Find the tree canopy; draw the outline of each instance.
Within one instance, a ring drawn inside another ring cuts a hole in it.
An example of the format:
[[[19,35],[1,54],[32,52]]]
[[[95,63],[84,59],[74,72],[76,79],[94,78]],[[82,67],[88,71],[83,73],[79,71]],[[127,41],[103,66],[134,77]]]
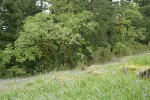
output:
[[[128,2],[124,1],[118,2],[111,2],[111,0],[53,0],[49,1],[45,0],[38,0],[43,5],[43,1],[52,3],[49,9],[51,13],[46,13],[42,12],[44,8],[40,8],[44,6],[35,6],[37,2],[36,0],[25,0],[27,1],[19,0],[2,0],[0,3],[0,60],[0,76],[15,76],[32,74],[54,70],[69,69],[75,68],[78,64],[82,64],[86,65],[97,62],[105,62],[110,60],[115,57],[124,56],[143,51],[149,49],[148,45],[150,40],[149,25],[149,2],[144,2],[140,0],[136,0],[135,2]]]

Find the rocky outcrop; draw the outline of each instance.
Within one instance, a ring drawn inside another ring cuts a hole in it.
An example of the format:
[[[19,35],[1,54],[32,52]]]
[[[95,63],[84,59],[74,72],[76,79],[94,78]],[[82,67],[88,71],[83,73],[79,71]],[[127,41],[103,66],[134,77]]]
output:
[[[150,67],[146,68],[138,70],[137,71],[137,75],[142,78],[150,78]]]

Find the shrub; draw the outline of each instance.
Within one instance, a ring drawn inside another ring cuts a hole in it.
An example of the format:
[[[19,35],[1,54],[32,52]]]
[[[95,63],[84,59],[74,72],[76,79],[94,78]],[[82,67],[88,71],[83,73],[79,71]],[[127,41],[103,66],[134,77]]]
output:
[[[114,58],[114,54],[111,52],[109,48],[100,47],[95,50],[94,51],[92,55],[93,59],[93,62],[96,63],[102,63],[110,61]]]
[[[123,56],[130,55],[132,52],[130,48],[126,45],[120,42],[117,42],[113,48],[113,53],[118,56]]]

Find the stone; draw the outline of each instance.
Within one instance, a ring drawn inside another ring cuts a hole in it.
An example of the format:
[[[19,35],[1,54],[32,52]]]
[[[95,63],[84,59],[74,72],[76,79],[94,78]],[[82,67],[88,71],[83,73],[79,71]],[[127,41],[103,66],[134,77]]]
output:
[[[150,67],[148,67],[143,69],[137,70],[137,75],[142,78],[150,78]]]

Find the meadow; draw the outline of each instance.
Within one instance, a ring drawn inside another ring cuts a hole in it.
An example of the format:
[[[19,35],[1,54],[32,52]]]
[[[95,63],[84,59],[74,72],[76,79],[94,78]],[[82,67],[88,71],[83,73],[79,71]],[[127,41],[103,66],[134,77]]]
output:
[[[136,67],[138,69],[146,67],[150,67],[150,53],[144,53],[146,54],[142,54],[133,56],[129,56],[121,58],[116,62],[111,62],[104,64],[100,64],[92,65],[86,68],[85,70],[77,69],[65,71],[52,72],[50,73],[37,75],[35,76],[22,78],[0,79],[0,100],[150,100],[150,79],[148,78],[143,79],[141,78],[136,74],[137,70],[130,70],[130,67]],[[125,70],[126,67],[129,67],[128,71]]]

